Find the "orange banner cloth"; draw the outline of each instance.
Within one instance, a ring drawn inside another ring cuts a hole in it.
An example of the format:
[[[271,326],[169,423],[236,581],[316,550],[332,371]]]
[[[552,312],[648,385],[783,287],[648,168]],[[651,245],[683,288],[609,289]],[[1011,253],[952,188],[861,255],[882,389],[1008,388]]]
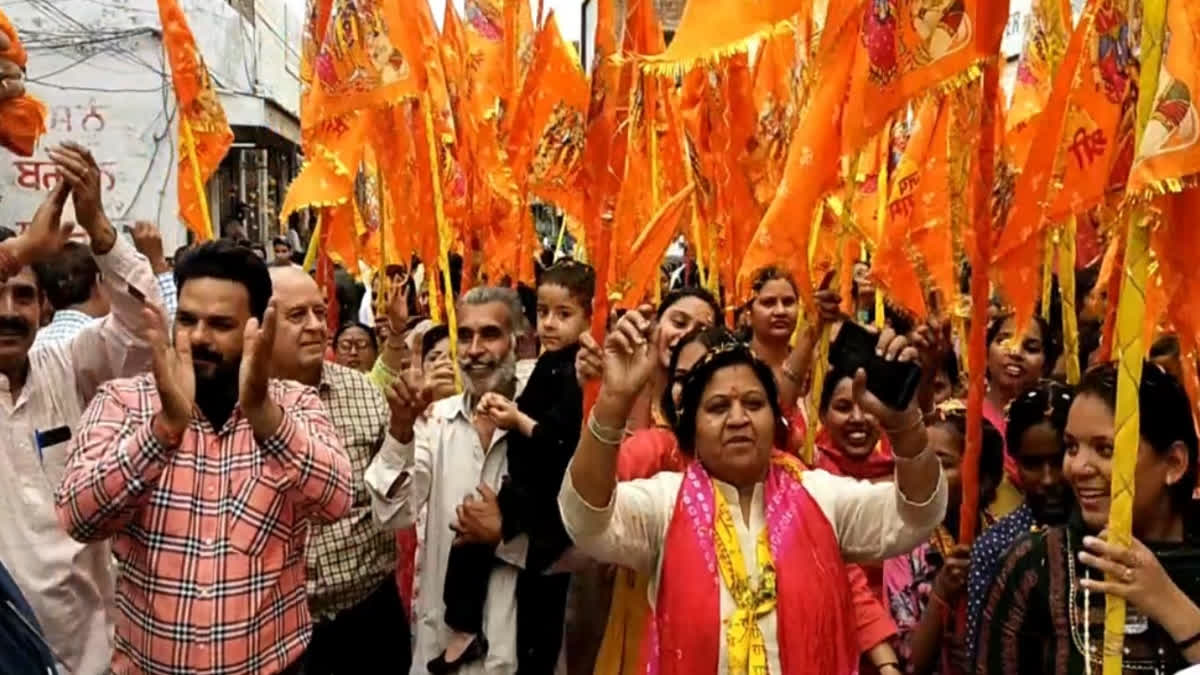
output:
[[[181,218],[193,234],[201,241],[212,239],[214,232],[204,192],[208,179],[216,170],[232,145],[234,137],[182,9],[176,0],[157,0],[163,31],[163,39],[179,109],[179,134],[180,156],[178,170],[178,198]]]
[[[1082,213],[1101,203],[1108,192],[1123,192],[1132,159],[1133,127],[1137,66],[1124,50],[1123,41],[1128,31],[1128,18],[1115,0],[1099,0],[1088,5],[1082,14],[1054,83],[1052,94],[1036,123],[1033,147],[1058,149],[1053,152],[1031,153],[1014,187],[1013,208],[992,252],[994,272],[1007,302],[1012,304],[1019,331],[1031,319],[1040,293],[1038,256],[1046,228],[1076,213]]]
[[[1152,191],[1181,190],[1184,180],[1200,172],[1200,66],[1200,2],[1169,2],[1167,17],[1167,45],[1152,112],[1147,124],[1129,176],[1127,194],[1135,196]]]
[[[856,155],[900,108],[927,89],[978,75],[972,69],[993,53],[987,50],[1007,22],[1007,11],[999,12],[986,0],[968,0],[923,8],[921,12],[902,11],[898,0],[856,4],[840,23],[827,23],[817,63],[821,78],[793,138],[784,179],[775,198],[762,221],[740,269],[743,279],[764,264],[781,263],[791,266],[804,297],[812,283],[805,255],[812,216],[821,197],[837,186],[838,157]]]
[[[1018,63],[1012,98],[1007,117],[1006,144],[1014,165],[1018,167],[1024,166],[1033,143],[1036,127],[1033,123],[1045,108],[1050,97],[1056,73],[1066,54],[1072,30],[1072,14],[1069,0],[1036,0],[1032,5],[1021,55]]]
[[[541,199],[559,207],[572,219],[580,221],[584,218],[582,179],[582,164],[589,100],[588,82],[574,50],[561,36],[553,10],[547,17],[535,40],[533,61],[521,95],[509,138],[510,155],[514,169],[520,175],[518,182],[526,184],[529,191]]]
[[[45,122],[47,112],[46,105],[28,93],[0,103],[0,145],[21,156],[31,156],[40,137],[46,131]],[[0,53],[0,57],[10,60],[23,69],[27,62],[27,54],[23,47],[16,30],[4,12],[0,9],[0,31],[6,35],[9,41],[8,49]]]
[[[689,0],[685,6],[673,40],[663,53],[650,60],[654,62],[687,67],[697,60],[706,59],[713,60],[739,52],[745,52],[754,39],[766,36],[774,32],[792,30],[787,22],[798,15],[809,16],[814,0],[759,0],[755,2],[740,0]],[[847,6],[862,3],[830,2],[826,25],[840,25]]]
[[[886,292],[890,302],[918,316],[927,315],[926,298],[933,285],[929,275],[928,258],[923,255],[914,242],[916,238],[933,239],[932,229],[938,229],[945,240],[945,258],[953,259],[949,253],[948,154],[949,111],[946,97],[933,95],[924,99],[917,109],[913,126],[903,155],[892,173],[885,232],[872,263],[872,276]]]

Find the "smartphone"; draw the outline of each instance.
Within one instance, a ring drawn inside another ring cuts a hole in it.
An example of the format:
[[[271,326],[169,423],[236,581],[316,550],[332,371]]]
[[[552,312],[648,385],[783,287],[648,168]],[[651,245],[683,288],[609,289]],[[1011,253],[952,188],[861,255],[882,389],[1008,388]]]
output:
[[[894,410],[901,411],[907,409],[919,387],[921,379],[921,367],[915,362],[888,361],[875,353],[879,337],[857,323],[847,321],[842,324],[835,341],[830,345],[829,362],[831,366],[847,373],[855,373],[860,367],[867,373],[867,389],[886,405]]]

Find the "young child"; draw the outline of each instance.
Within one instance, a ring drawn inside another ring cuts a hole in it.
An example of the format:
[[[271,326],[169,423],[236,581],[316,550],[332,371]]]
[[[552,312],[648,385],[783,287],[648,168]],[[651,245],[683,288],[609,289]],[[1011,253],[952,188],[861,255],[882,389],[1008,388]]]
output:
[[[518,617],[517,638],[519,665],[521,673],[553,673],[562,637],[569,574],[545,574],[570,545],[557,508],[557,497],[568,463],[577,445],[582,424],[583,393],[576,379],[574,366],[580,335],[590,327],[592,298],[595,292],[595,275],[591,266],[565,259],[545,270],[537,287],[537,335],[544,350],[525,387],[515,402],[493,392],[482,396],[475,413],[486,416],[500,429],[507,430],[507,478],[497,497],[502,517],[502,535],[505,542],[525,534],[529,541],[525,567],[517,582]],[[448,673],[487,655],[487,638],[481,633],[483,607],[494,557],[494,546],[464,543],[452,548],[445,581],[445,621],[452,633],[446,651],[427,665],[432,674]]]

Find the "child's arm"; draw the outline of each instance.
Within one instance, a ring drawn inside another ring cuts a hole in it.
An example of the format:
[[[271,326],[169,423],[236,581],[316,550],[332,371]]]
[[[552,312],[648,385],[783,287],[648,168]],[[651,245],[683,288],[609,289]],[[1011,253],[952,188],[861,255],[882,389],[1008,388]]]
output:
[[[521,435],[527,438],[533,438],[535,429],[538,425],[538,422],[525,413],[518,410],[516,421],[516,428]]]

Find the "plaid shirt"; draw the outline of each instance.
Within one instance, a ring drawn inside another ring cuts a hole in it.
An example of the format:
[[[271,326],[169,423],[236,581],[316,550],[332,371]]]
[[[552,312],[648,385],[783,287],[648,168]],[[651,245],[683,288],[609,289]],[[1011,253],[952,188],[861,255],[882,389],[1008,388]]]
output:
[[[72,339],[84,327],[98,319],[83,312],[71,309],[64,309],[55,311],[51,322],[38,330],[32,349],[36,349],[54,343]]]
[[[151,418],[161,407],[152,374],[105,384],[90,404],[72,446],[66,474],[55,496],[59,520],[73,537],[83,542],[112,538],[119,569],[113,673],[227,674],[276,673],[301,658],[312,633],[304,583],[303,554],[309,519],[331,522],[347,515],[351,501],[351,472],[336,432],[314,390],[292,382],[271,381],[270,396],[284,408],[284,420],[274,436],[260,443],[238,409],[218,434],[203,418],[194,417],[178,448],[167,448],[151,433]]]
[[[310,608],[315,620],[332,618],[339,612],[354,606],[370,595],[393,573],[396,565],[396,547],[393,535],[377,523],[371,514],[370,497],[363,480],[364,472],[382,444],[389,417],[389,410],[385,398],[366,376],[352,369],[325,362],[318,391],[340,436],[353,473],[353,504],[349,516],[333,523],[314,527],[306,549],[307,569],[307,588]]]
[[[37,332],[32,348],[39,348],[49,344],[72,339],[85,326],[98,319],[80,311],[68,309],[55,311],[51,322]],[[156,280],[160,293],[164,310],[169,321],[173,323],[176,312],[178,299],[173,272],[167,272],[156,276]]]

